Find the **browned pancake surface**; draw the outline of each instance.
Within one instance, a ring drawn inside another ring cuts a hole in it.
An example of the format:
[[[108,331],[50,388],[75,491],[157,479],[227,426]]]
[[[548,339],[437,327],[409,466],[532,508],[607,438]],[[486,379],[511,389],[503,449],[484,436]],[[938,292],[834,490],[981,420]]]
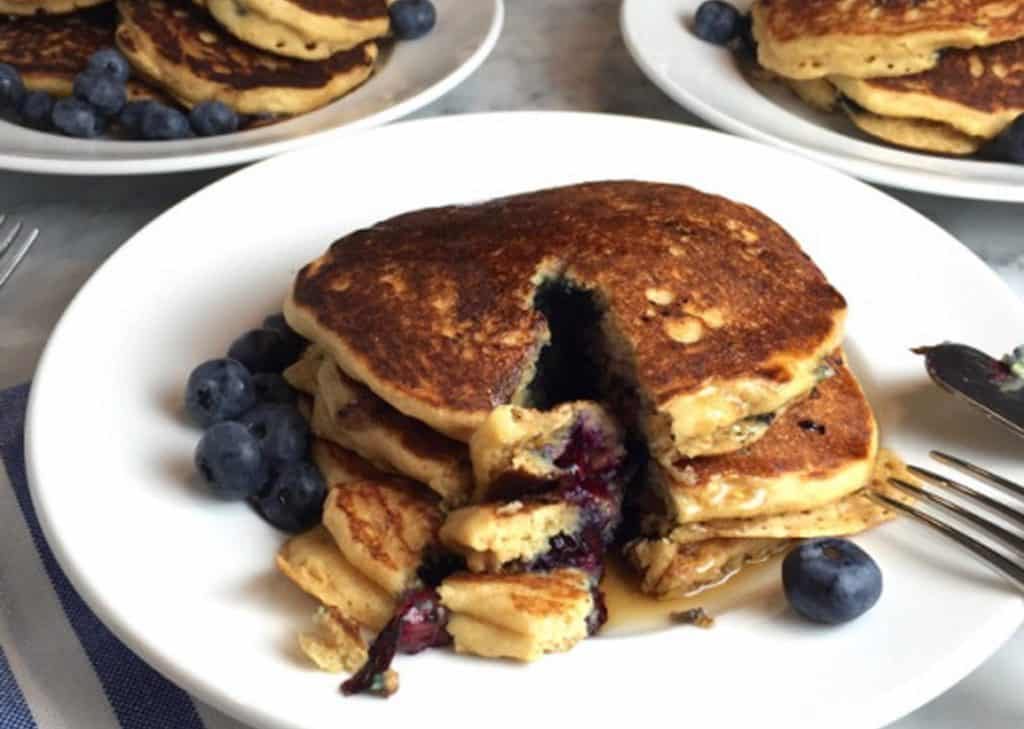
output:
[[[327,16],[348,18],[357,20],[387,16],[388,10],[386,0],[287,0],[292,4],[297,6],[309,12]]]

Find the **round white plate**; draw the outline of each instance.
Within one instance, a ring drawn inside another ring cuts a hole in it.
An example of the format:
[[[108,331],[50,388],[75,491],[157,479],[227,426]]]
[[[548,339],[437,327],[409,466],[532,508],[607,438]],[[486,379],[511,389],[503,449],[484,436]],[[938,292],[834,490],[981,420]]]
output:
[[[166,142],[81,140],[40,132],[0,120],[0,168],[50,174],[87,175],[126,175],[164,173],[241,164],[268,157],[333,136],[378,125],[400,118],[434,101],[464,81],[491,53],[501,32],[504,16],[503,0],[434,0],[439,22],[429,35],[415,41],[394,43],[371,78],[358,89],[323,108],[281,123],[225,136]]]
[[[949,196],[1008,201],[1024,201],[1024,166],[973,159],[962,159],[906,151],[874,141],[861,133],[842,114],[826,114],[810,108],[780,84],[753,81],[742,73],[731,51],[699,40],[691,29],[693,15],[703,0],[624,0],[621,12],[621,26],[626,45],[642,71],[670,97],[710,123],[734,133],[795,151],[864,179],[881,184]],[[734,0],[733,4],[745,11],[752,0]]]
[[[987,267],[929,221],[876,190],[797,156],[718,133],[659,122],[581,114],[523,113],[451,117],[390,126],[270,160],[228,177],[168,211],[115,253],[78,294],[54,332],[37,372],[29,411],[27,453],[32,491],[48,538],[69,577],[101,619],[157,669],[209,703],[257,726],[278,729],[328,729],[441,721],[450,729],[515,726],[543,717],[544,726],[630,726],[641,710],[696,726],[861,729],[880,726],[930,699],[967,674],[1011,634],[1024,616],[1024,600],[988,571],[908,522],[890,525],[861,539],[885,570],[886,592],[869,616],[839,629],[805,624],[788,613],[774,574],[711,631],[687,629],[593,640],[527,667],[437,652],[398,659],[402,690],[389,702],[338,695],[339,678],[312,670],[296,653],[295,633],[307,626],[314,604],[275,572],[271,560],[282,539],[243,505],[213,502],[193,479],[191,458],[199,433],[181,418],[182,386],[194,364],[221,353],[236,335],[277,308],[296,270],[341,235],[403,211],[586,180],[632,178],[686,183],[754,205],[779,221],[800,241],[850,301],[849,354],[880,416],[885,443],[921,463],[928,447],[943,447],[1022,480],[1019,442],[931,386],[910,346],[954,339],[1002,352],[1024,328],[1024,308]]]

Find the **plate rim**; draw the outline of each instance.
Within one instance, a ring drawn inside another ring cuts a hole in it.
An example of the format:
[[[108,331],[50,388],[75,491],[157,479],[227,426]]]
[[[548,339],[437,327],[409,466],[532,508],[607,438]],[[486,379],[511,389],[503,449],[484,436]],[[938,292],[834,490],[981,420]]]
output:
[[[436,82],[422,89],[407,99],[355,120],[310,133],[276,141],[248,145],[234,149],[209,152],[190,153],[152,159],[133,158],[123,159],[75,159],[12,153],[0,153],[0,171],[58,175],[72,177],[99,175],[124,177],[157,174],[169,174],[222,168],[260,161],[314,144],[322,144],[334,138],[387,124],[414,112],[440,98],[460,85],[476,72],[493,51],[503,31],[506,15],[504,0],[487,0],[491,5],[491,22],[486,33],[471,55]]]
[[[143,245],[150,230],[164,223],[165,218],[208,190],[235,183],[234,177],[252,174],[254,169],[288,163],[290,157],[309,154],[316,150],[307,149],[272,158],[236,171],[193,193],[158,216],[125,241],[87,280],[71,300],[52,331],[38,364],[26,411],[25,458],[30,495],[45,537],[66,576],[89,607],[112,633],[162,675],[193,697],[253,726],[293,729],[293,725],[239,702],[184,667],[165,660],[153,642],[138,634],[128,620],[122,620],[84,574],[57,530],[39,487],[41,455],[37,445],[41,422],[38,410],[40,384],[45,385],[55,342],[67,326],[71,312],[101,283],[104,272],[135,246]],[[675,132],[696,137],[711,135],[741,146],[755,145],[778,156],[816,167],[823,174],[838,177],[865,188],[869,195],[900,208],[952,244],[979,270],[984,270],[1004,299],[1024,318],[1024,305],[1005,282],[972,251],[964,246],[951,234],[908,205],[864,183],[833,169],[794,153],[713,130],[648,118],[585,112],[521,111],[517,112],[488,112],[418,119],[391,125],[391,129],[438,125],[487,123],[491,119],[513,123],[520,118],[573,118],[587,124],[587,119],[673,128]],[[983,633],[986,640],[978,640],[963,648],[958,662],[944,661],[940,670],[921,674],[891,706],[899,706],[896,710],[871,709],[875,723],[857,723],[858,729],[880,727],[909,713],[947,690],[968,675],[1010,638],[1024,621],[1024,605],[992,614]],[[351,142],[338,139],[333,144],[340,146]]]
[[[967,180],[949,175],[909,169],[847,155],[814,149],[762,130],[720,110],[688,90],[672,83],[656,69],[643,49],[632,26],[631,15],[638,8],[649,8],[655,5],[648,0],[623,0],[619,14],[620,31],[625,45],[631,57],[647,79],[670,98],[685,109],[718,128],[743,137],[793,152],[871,183],[946,197],[999,202],[1024,202],[1024,186],[976,180]],[[909,150],[900,150],[908,154],[919,154]]]

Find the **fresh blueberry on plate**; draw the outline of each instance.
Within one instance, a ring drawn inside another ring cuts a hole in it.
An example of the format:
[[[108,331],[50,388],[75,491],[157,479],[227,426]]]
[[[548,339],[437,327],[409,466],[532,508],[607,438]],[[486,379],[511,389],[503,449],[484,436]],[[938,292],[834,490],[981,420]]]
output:
[[[233,500],[253,497],[261,491],[269,479],[269,468],[258,441],[245,427],[236,422],[222,422],[211,426],[200,439],[195,452],[195,466],[212,492],[221,498]]]
[[[51,118],[53,125],[63,133],[71,137],[88,138],[94,138],[99,136],[105,131],[106,125],[104,118],[89,104],[75,97],[66,97],[56,101],[53,107]]]
[[[143,111],[141,123],[141,138],[148,140],[175,140],[184,139],[193,135],[187,117],[181,111],[159,103],[154,102]]]
[[[126,137],[137,139],[142,138],[142,120],[149,108],[157,103],[151,100],[137,100],[135,101],[129,101],[124,107],[118,117],[118,124]]]
[[[228,351],[228,356],[243,362],[253,372],[266,372],[279,373],[296,360],[301,353],[301,349],[296,349],[295,343],[278,331],[262,328],[248,331],[234,341]]]
[[[239,124],[239,117],[233,109],[222,102],[213,100],[202,102],[194,107],[189,114],[189,118],[193,131],[200,136],[213,136],[225,134],[237,131]]]
[[[257,402],[250,372],[238,361],[226,358],[221,358],[204,362],[194,369],[190,375],[186,384],[185,401],[186,412],[193,421],[203,427],[207,427],[216,423],[236,419],[251,408]]]
[[[266,491],[258,497],[255,503],[258,511],[271,525],[290,533],[296,533],[308,530],[320,523],[326,491],[324,480],[316,467],[307,461],[299,461],[286,466],[272,479]]]
[[[124,83],[104,74],[86,71],[75,78],[73,88],[75,96],[91,105],[101,114],[108,117],[115,116],[121,111],[127,101],[127,94]]]
[[[6,64],[0,64],[0,109],[9,108],[17,108],[21,102],[25,92],[25,88],[19,73],[13,66]]]
[[[741,29],[742,17],[737,9],[729,3],[718,0],[708,0],[699,6],[695,16],[694,27],[695,34],[704,41],[719,45],[724,45],[737,36]]]
[[[109,77],[123,85],[132,75],[132,68],[125,56],[113,48],[105,48],[95,52],[89,59],[87,65],[87,72],[99,74]]]
[[[307,422],[295,408],[288,405],[272,403],[258,404],[238,420],[259,442],[265,456],[272,467],[301,460],[305,457],[309,443],[309,428]]]
[[[396,38],[403,40],[412,40],[422,37],[432,30],[436,22],[436,11],[432,3],[428,0],[397,0],[390,5],[389,10],[392,31]]]
[[[268,329],[280,333],[288,343],[294,354],[295,359],[298,359],[304,349],[308,346],[309,342],[289,326],[282,312],[278,312],[267,316],[264,320],[262,325],[264,329]]]
[[[802,543],[787,555],[782,566],[783,587],[788,601],[799,614],[814,622],[829,624],[841,624],[859,617],[874,606],[882,593],[882,574],[877,564],[864,550],[849,540],[837,538],[821,538]]]
[[[48,93],[41,91],[33,91],[25,94],[18,110],[21,120],[28,126],[40,129],[45,129],[50,127],[52,123],[52,113],[54,105],[54,100]]]
[[[293,405],[296,400],[296,392],[281,375],[274,373],[258,373],[252,377],[253,386],[257,401],[264,403],[271,403]]]

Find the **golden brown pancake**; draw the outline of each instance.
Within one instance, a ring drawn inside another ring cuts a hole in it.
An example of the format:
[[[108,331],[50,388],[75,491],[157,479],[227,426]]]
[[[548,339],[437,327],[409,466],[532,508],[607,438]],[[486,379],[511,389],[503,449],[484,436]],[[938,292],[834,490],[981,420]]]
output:
[[[797,0],[757,0],[753,6],[753,32],[758,44],[758,58],[763,66],[784,76],[801,79],[816,78],[837,74],[860,78],[901,76],[926,70],[937,64],[942,49],[984,46],[1024,37],[1024,4],[1002,0]]]
[[[72,13],[81,9],[99,5],[109,2],[109,0],[0,0],[0,14],[23,15],[39,15],[44,14],[51,15]]]
[[[922,119],[881,116],[844,103],[844,111],[856,127],[868,135],[897,146],[931,153],[963,156],[975,153],[986,143],[984,139],[967,135],[948,124]]]
[[[314,438],[311,445],[311,457],[324,479],[328,489],[346,485],[360,481],[386,479],[391,475],[377,468],[359,455],[332,442],[321,438]]]
[[[839,76],[829,79],[843,93],[869,112],[885,117],[928,121],[947,125],[969,137],[991,140],[1024,111],[1024,39],[981,48],[945,51],[935,68],[917,74],[893,78],[861,79]]]
[[[367,646],[360,626],[346,617],[337,609],[320,606],[314,614],[313,618],[314,630],[298,634],[299,648],[321,669],[328,672],[355,672],[365,663],[367,656]]]
[[[299,114],[321,107],[358,86],[370,76],[377,54],[376,44],[369,42],[321,61],[303,61],[276,56],[242,43],[219,27],[205,11],[188,0],[117,0],[122,19],[116,35],[119,47],[139,73],[189,107],[206,100],[219,100],[243,114]]]
[[[844,300],[784,229],[753,208],[682,186],[630,181],[590,183],[530,193],[478,204],[412,212],[346,236],[298,274],[284,309],[291,327],[325,348],[347,375],[362,382],[393,407],[452,437],[466,442],[497,405],[526,403],[540,352],[552,335],[534,301],[545,282],[589,293],[601,315],[593,333],[603,349],[600,370],[614,372],[639,404],[621,409],[637,413],[653,454],[666,464],[685,454],[733,451],[762,433],[738,441],[730,436],[737,421],[776,410],[814,387],[823,358],[841,342],[845,312]]]

